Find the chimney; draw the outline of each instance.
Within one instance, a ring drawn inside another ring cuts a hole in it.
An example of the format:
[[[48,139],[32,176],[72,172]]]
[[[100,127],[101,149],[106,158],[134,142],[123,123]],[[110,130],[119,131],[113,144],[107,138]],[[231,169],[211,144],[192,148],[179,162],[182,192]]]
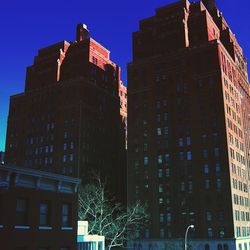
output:
[[[76,41],[80,42],[81,41],[85,40],[89,38],[89,30],[87,29],[87,25],[83,24],[79,24],[77,25],[76,34]]]

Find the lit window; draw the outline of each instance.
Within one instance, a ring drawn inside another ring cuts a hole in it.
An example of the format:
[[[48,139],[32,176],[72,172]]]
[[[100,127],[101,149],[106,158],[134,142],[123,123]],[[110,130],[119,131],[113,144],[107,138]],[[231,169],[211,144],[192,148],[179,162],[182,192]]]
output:
[[[144,166],[147,166],[149,162],[149,159],[146,155],[144,158]]]
[[[208,164],[205,164],[204,167],[204,174],[208,174],[209,172],[209,168]]]
[[[159,198],[159,204],[163,204],[163,198]]]
[[[191,139],[192,138],[188,137],[187,136],[186,141],[187,146],[190,146],[191,144]]]
[[[70,145],[70,149],[73,149],[74,147],[74,142],[71,142]]]
[[[170,212],[166,214],[166,218],[167,222],[171,222],[172,221],[172,217]]]
[[[162,213],[160,213],[160,222],[164,222],[164,214]]]
[[[208,231],[208,237],[213,237],[213,232],[212,228],[208,228],[207,233]]]
[[[192,160],[192,155],[191,151],[188,151],[187,154],[187,160]]]
[[[67,158],[66,155],[63,155],[63,162],[66,162]]]
[[[170,177],[170,169],[168,167],[166,170],[166,177]]]
[[[70,154],[70,161],[73,161],[74,159],[74,158],[73,154]]]
[[[169,127],[164,127],[164,135],[168,135],[168,130],[169,132],[168,128]]]
[[[65,151],[67,149],[67,145],[68,144],[64,143],[63,148]]]
[[[221,171],[220,163],[216,163],[215,168],[215,170],[217,173]]]
[[[162,193],[163,191],[163,185],[161,183],[159,186],[159,193]]]
[[[158,164],[162,164],[163,162],[163,160],[162,155],[158,155],[158,159],[157,160]]]
[[[207,221],[212,221],[212,213],[209,211],[207,211],[206,214]]]
[[[179,138],[179,146],[182,147],[183,147],[183,138]]]
[[[162,135],[162,133],[161,128],[157,128],[157,134],[158,136]]]
[[[162,169],[159,169],[158,172],[158,177],[161,178],[163,177],[163,173]]]
[[[64,139],[68,138],[68,133],[66,132],[64,132]]]

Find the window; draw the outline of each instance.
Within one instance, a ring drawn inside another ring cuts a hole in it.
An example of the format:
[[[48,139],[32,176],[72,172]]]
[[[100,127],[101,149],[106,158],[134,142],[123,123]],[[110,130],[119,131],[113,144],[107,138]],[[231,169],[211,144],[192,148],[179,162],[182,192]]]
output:
[[[164,238],[165,234],[164,229],[160,229],[160,238]]]
[[[209,211],[206,212],[206,217],[207,221],[212,221],[212,213]]]
[[[149,162],[149,159],[146,155],[144,158],[144,166],[147,166]]]
[[[162,213],[160,213],[160,222],[164,222],[164,214]]]
[[[62,227],[66,227],[70,226],[71,223],[70,218],[71,210],[70,212],[71,208],[70,210],[70,204],[66,203],[65,202],[62,206],[62,216],[61,220],[62,218],[61,224],[62,222]]]
[[[161,128],[157,128],[157,134],[158,136],[162,135],[162,133]]]
[[[208,157],[208,150],[207,149],[203,149],[202,154],[203,154],[203,158],[207,159]]]
[[[158,172],[158,177],[161,178],[163,177],[163,173],[162,169],[159,169]]]
[[[205,182],[205,189],[209,189],[210,187],[210,180],[206,179]]]
[[[191,151],[188,151],[187,154],[187,160],[190,160],[188,161],[192,160],[192,155]]]
[[[215,168],[215,170],[217,173],[221,171],[220,163],[216,163]]]
[[[28,210],[28,203],[26,199],[17,199],[16,204],[16,225],[21,225],[23,226],[27,224]]]
[[[208,237],[213,237],[213,232],[212,228],[209,228],[207,229]]]
[[[63,148],[65,151],[67,149],[67,145],[68,144],[64,143]]]
[[[216,186],[217,190],[221,190],[222,186],[221,180],[219,177],[216,181]]]
[[[163,185],[161,183],[159,186],[159,193],[162,193],[163,191]]]
[[[63,155],[63,162],[66,162],[67,158],[66,155]]]
[[[163,159],[162,155],[158,155],[158,156],[157,160],[158,164],[162,164],[163,163]]]
[[[184,160],[184,153],[183,152],[179,152],[179,158],[180,160]]]
[[[208,164],[205,164],[204,167],[204,174],[208,174],[209,172],[209,168]]]
[[[70,149],[73,149],[74,147],[74,142],[71,142],[70,145]]]
[[[187,136],[186,141],[187,146],[190,146],[191,144],[191,139],[192,138],[188,137]]]
[[[75,159],[74,158],[73,154],[70,154],[70,160],[71,162]]]
[[[167,222],[170,223],[172,221],[172,217],[170,212],[169,211],[166,215]]]
[[[214,155],[215,157],[219,157],[219,148],[214,148]]]
[[[168,128],[169,127],[164,127],[164,135],[168,135],[168,130],[169,132]]]
[[[160,122],[161,120],[161,115],[159,114],[157,114],[157,122]]]
[[[40,203],[40,211],[39,224],[42,226],[46,226],[50,225],[49,220],[49,203],[47,202],[44,202]]]
[[[183,147],[183,138],[179,138],[179,146],[182,147]]]
[[[161,105],[160,101],[157,101],[156,103],[156,107],[158,110],[161,106]]]

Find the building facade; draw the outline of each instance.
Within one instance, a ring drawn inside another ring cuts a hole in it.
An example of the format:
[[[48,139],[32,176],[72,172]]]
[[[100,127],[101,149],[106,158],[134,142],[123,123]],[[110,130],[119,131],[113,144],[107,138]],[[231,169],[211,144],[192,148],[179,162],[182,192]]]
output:
[[[120,114],[122,118],[123,123],[125,131],[125,144],[127,150],[127,89],[125,85],[124,85],[122,81],[120,81],[119,88],[120,105]]]
[[[72,176],[82,177],[85,184],[91,172],[100,173],[110,186],[110,193],[115,192],[118,199],[126,200],[125,183],[126,164],[125,143],[125,135],[120,114],[119,86],[120,82],[120,68],[110,60],[110,52],[99,43],[90,37],[86,25],[78,24],[76,31],[76,41],[71,43],[64,41],[39,50],[33,65],[27,68],[25,87],[25,92],[11,97],[10,101],[6,145],[6,163]],[[118,178],[111,178],[115,174]]]
[[[138,241],[134,242],[134,248],[151,249],[181,249],[186,229],[192,223],[195,227],[195,231],[188,231],[193,249],[218,250],[226,249],[250,250],[249,183],[249,161],[250,95],[246,62],[241,48],[220,11],[213,0],[194,2],[184,0],[173,3],[156,10],[156,15],[140,21],[139,31],[133,33],[133,60],[128,66],[128,194],[128,201],[142,200],[148,203],[151,218],[148,226],[142,230],[138,230]]]
[[[79,179],[46,172],[13,166],[0,166],[0,235],[1,249],[8,250],[75,250],[77,247],[77,191],[79,183]]]

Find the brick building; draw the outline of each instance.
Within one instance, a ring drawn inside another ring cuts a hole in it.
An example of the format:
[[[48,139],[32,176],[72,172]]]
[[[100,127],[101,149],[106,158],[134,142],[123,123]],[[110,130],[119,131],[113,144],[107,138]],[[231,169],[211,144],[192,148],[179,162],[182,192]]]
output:
[[[123,123],[125,131],[125,138],[126,142],[125,143],[127,149],[127,89],[125,85],[124,85],[122,81],[120,81],[119,88],[120,105],[120,114],[122,118]]]
[[[0,235],[1,249],[8,250],[73,250],[77,248],[76,238],[77,230],[77,190],[79,183],[79,179],[46,172],[42,171],[23,168],[12,166],[0,166]]]
[[[149,226],[141,231],[134,245],[134,249],[156,249],[161,248],[170,249],[170,245],[179,245],[178,249],[183,247],[183,240],[186,228],[192,223],[195,227],[195,231],[189,231],[190,242],[195,249],[216,250],[250,249],[249,184],[249,176],[250,160],[249,156],[250,102],[250,94],[246,64],[242,50],[225,19],[212,0],[193,2],[185,0],[173,3],[156,10],[156,15],[140,21],[139,31],[133,33],[133,60],[128,66],[128,184],[128,197],[130,202],[140,199],[148,202],[151,218]]]
[[[72,42],[63,41],[39,50],[33,65],[27,68],[25,87],[25,92],[11,97],[8,122],[6,145],[6,163],[72,176],[78,176],[87,180],[90,172],[100,172],[107,181],[111,193],[116,193],[117,199],[126,200],[125,187],[126,164],[125,145],[125,135],[120,114],[119,86],[120,82],[120,68],[110,60],[110,52],[99,43],[90,37],[86,25],[78,24],[76,32],[76,41]],[[113,174],[117,178],[112,178]]]

